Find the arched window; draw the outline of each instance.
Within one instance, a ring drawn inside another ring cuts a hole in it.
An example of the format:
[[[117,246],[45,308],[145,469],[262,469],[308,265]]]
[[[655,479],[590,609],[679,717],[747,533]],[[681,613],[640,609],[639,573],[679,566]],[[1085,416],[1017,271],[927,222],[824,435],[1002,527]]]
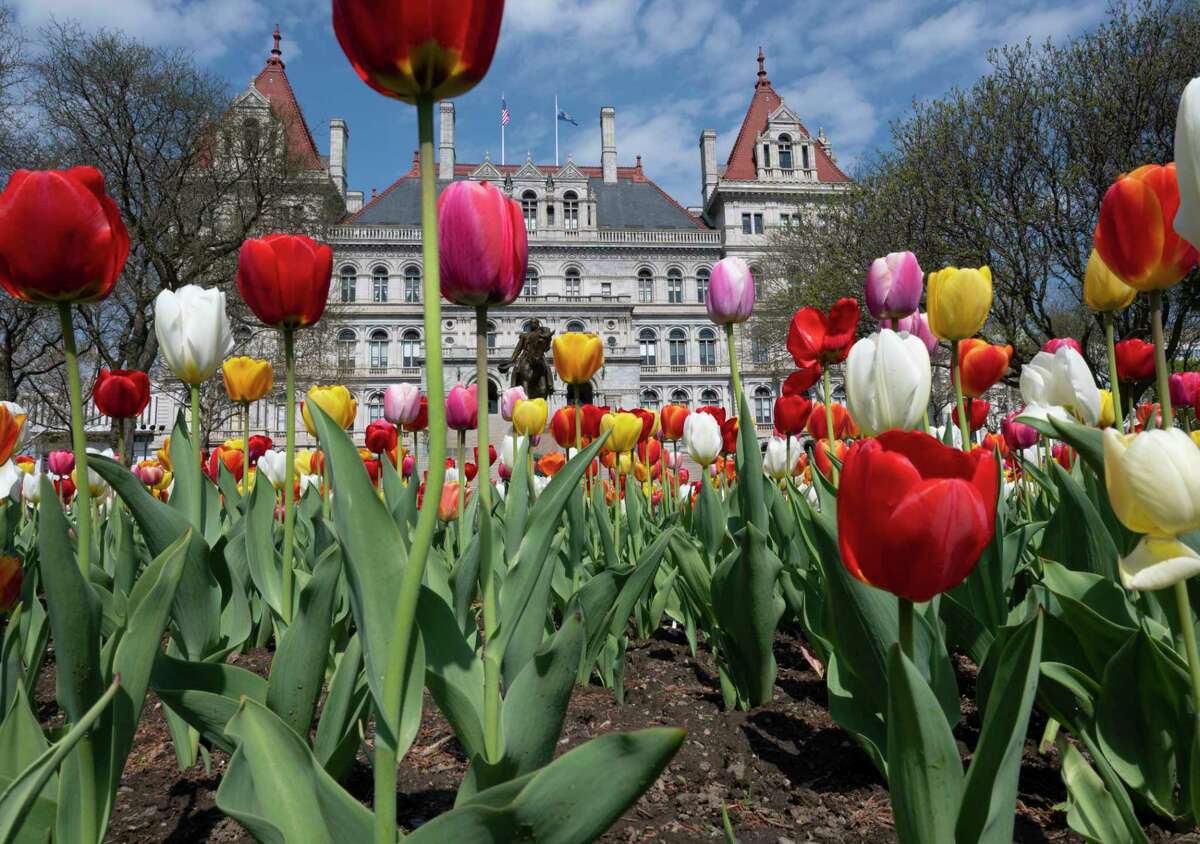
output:
[[[793,162],[792,143],[789,135],[785,134],[779,137],[778,144],[778,159],[780,168],[786,170],[791,170],[793,167]]]
[[[690,405],[690,397],[686,390],[682,389],[676,389],[671,394],[671,402],[677,405],[681,405],[686,407]]]
[[[537,321],[530,319],[523,321],[521,328],[522,332],[527,332],[533,330]]]
[[[369,364],[372,370],[385,369],[388,365],[388,333],[383,329],[375,329],[369,336],[368,342],[369,358]]]
[[[388,272],[385,266],[376,266],[372,273],[372,301],[378,303],[386,302],[388,298]]]
[[[580,320],[571,320],[566,323],[566,331],[571,332],[586,332],[586,324]]]
[[[697,303],[706,304],[711,273],[708,268],[701,268],[697,272],[696,277]]]
[[[521,201],[522,212],[527,232],[531,232],[536,231],[537,225],[537,209],[538,203],[536,193],[531,190],[527,190],[522,194]]]
[[[339,371],[344,372],[353,371],[355,362],[356,340],[354,332],[349,329],[344,329],[338,333],[337,342],[337,362]]]
[[[355,301],[356,297],[356,289],[357,275],[355,269],[351,266],[344,266],[340,271],[340,300],[344,303],[351,303]]]
[[[582,285],[580,271],[576,268],[572,267],[567,269],[564,275],[564,291],[566,296],[570,298],[576,298],[580,296],[582,291]]]
[[[656,390],[650,389],[645,389],[641,391],[639,401],[640,407],[649,410],[658,410],[661,403],[659,394]]]
[[[615,335],[609,335],[607,338],[607,343],[609,350],[610,355],[615,352],[617,344],[617,339]]]
[[[670,331],[668,337],[669,359],[671,366],[685,366],[687,362],[686,347],[686,334],[684,330],[680,328],[675,328]]]
[[[404,301],[407,303],[419,303],[421,300],[421,278],[420,269],[414,265],[410,265],[404,269]]]
[[[640,354],[640,362],[642,366],[657,366],[657,339],[654,331],[649,328],[643,328],[638,334]]]
[[[243,121],[242,129],[243,153],[245,158],[255,158],[261,153],[261,126],[256,118],[248,117]]]
[[[498,331],[496,323],[492,320],[488,320],[487,325],[486,343],[488,351],[490,352],[494,351],[497,345],[498,335]]]
[[[493,381],[489,379],[487,386],[487,405],[489,414],[493,415],[499,412],[499,399],[500,391],[498,385]]]
[[[667,281],[668,303],[681,304],[683,301],[683,281],[682,272],[677,268],[670,268],[667,274]]]
[[[565,229],[578,229],[579,225],[579,204],[577,194],[573,191],[567,191],[563,196],[563,225]]]
[[[754,283],[756,301],[761,301],[763,296],[764,291],[760,268],[757,266],[751,266],[750,268]]]
[[[753,399],[755,421],[759,424],[768,424],[772,422],[773,414],[773,391],[770,387],[763,385],[755,388]]]
[[[720,404],[720,396],[717,390],[710,388],[706,388],[701,392],[700,399],[701,406],[716,406]]]
[[[368,406],[368,424],[372,423],[384,417],[384,394],[381,392],[375,392],[369,397]]]
[[[527,268],[523,290],[523,295],[529,297],[536,297],[540,295],[540,277],[538,271],[533,268]]]
[[[422,351],[420,333],[415,329],[406,329],[401,336],[401,366],[408,368],[415,368],[419,366],[419,361],[422,356]]]
[[[638,301],[645,303],[653,302],[653,291],[654,285],[652,271],[646,267],[638,270],[637,274],[638,284]]]
[[[716,366],[716,336],[713,329],[705,327],[701,329],[698,335],[698,344],[699,362],[701,366]]]

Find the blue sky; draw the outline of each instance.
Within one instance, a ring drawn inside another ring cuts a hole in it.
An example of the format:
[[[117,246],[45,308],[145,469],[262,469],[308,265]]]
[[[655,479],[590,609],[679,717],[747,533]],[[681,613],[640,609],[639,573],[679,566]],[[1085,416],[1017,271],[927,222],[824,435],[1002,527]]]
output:
[[[1025,39],[1062,39],[1094,27],[1105,15],[1106,0],[1018,0],[1011,2],[924,0],[605,0],[508,0],[500,44],[488,79],[457,102],[458,161],[481,161],[485,150],[499,160],[498,112],[502,92],[513,116],[506,136],[509,163],[531,151],[539,163],[554,159],[554,95],[580,126],[560,125],[561,152],[586,165],[599,163],[599,108],[616,107],[618,159],[625,166],[641,153],[647,173],[685,205],[699,202],[698,139],[701,129],[716,128],[722,162],[741,122],[755,81],[757,48],[763,46],[772,83],[813,132],[824,126],[840,163],[849,170],[871,150],[888,144],[888,121],[905,114],[914,98],[934,97],[955,85],[969,85],[985,68],[988,48]],[[349,178],[353,189],[382,189],[409,167],[416,142],[415,110],[373,93],[356,79],[332,35],[328,0],[14,0],[20,22],[33,34],[51,16],[77,19],[86,27],[115,26],[153,44],[191,49],[199,61],[241,91],[264,63],[276,21],[282,25],[286,68],[322,153],[328,149],[328,119],[342,116],[350,125]]]

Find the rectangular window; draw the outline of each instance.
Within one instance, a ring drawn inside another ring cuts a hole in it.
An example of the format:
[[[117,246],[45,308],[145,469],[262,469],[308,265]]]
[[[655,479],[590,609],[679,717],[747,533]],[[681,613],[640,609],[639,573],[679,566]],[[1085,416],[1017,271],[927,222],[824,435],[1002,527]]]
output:
[[[764,229],[763,226],[763,214],[759,213],[755,213],[753,216],[754,234],[763,234]]]
[[[756,396],[754,399],[754,413],[757,424],[767,424],[771,423],[773,416],[772,407],[773,403],[772,399],[768,397]]]
[[[651,338],[644,338],[639,341],[640,353],[640,361],[642,366],[655,366],[657,357],[656,339]]]
[[[742,234],[752,234],[752,215],[749,213],[742,213]]]
[[[376,303],[382,303],[387,301],[388,285],[388,281],[387,277],[376,276],[373,280],[373,301]]]
[[[611,282],[601,282],[601,295],[606,298],[611,297],[612,293],[612,286]]]
[[[355,292],[356,279],[352,277],[347,277],[342,279],[341,286],[341,301],[344,303],[351,303],[355,301]]]
[[[639,278],[639,301],[643,303],[648,303],[653,301],[653,280],[649,278]]]
[[[581,279],[577,276],[567,276],[565,280],[565,293],[567,297],[575,298],[581,296]]]
[[[679,304],[683,302],[683,281],[681,277],[673,276],[668,278],[668,303]]]
[[[410,303],[416,303],[420,302],[420,296],[421,282],[419,277],[414,277],[410,276],[405,278],[405,302]]]
[[[803,169],[810,169],[810,163],[809,146],[801,146],[801,156]]]
[[[681,339],[677,340],[673,339],[669,341],[670,362],[672,366],[685,366],[687,362],[685,341]]]

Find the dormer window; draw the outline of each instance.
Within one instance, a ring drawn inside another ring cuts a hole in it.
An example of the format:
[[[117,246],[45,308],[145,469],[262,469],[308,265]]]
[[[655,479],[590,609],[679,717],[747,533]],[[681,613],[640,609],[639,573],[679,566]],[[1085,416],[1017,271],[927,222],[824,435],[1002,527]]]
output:
[[[785,134],[779,137],[778,144],[778,156],[780,169],[788,170],[793,169],[793,155],[791,137]]]
[[[765,143],[762,147],[763,158],[762,163],[763,168],[770,168],[770,145]]]
[[[808,146],[802,146],[801,149],[803,169],[807,170],[811,168],[810,159],[810,152]]]
[[[536,231],[537,225],[537,196],[535,192],[531,190],[527,190],[522,194],[521,201],[522,212],[524,219],[527,232],[532,232]]]
[[[577,194],[573,191],[568,191],[564,194],[563,201],[563,224],[564,228],[572,230],[579,228],[579,203]]]

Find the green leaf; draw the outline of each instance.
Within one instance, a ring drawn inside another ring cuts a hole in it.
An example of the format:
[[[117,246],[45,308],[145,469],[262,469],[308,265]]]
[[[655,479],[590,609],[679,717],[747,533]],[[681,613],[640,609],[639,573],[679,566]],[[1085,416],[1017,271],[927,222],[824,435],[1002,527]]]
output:
[[[456,622],[453,612],[441,597],[427,587],[422,587],[417,609],[417,620],[426,656],[425,683],[438,706],[452,726],[460,743],[469,757],[481,756],[484,752],[483,721],[483,700],[484,678],[482,663],[465,639]]]
[[[1118,551],[1100,513],[1089,498],[1084,488],[1056,461],[1050,467],[1059,492],[1059,503],[1044,530],[1040,551],[1043,557],[1060,562],[1069,569],[1090,572],[1116,582]]]
[[[27,768],[34,764],[49,747],[40,725],[31,708],[24,686],[18,683],[15,697],[0,728],[0,794]],[[54,824],[56,812],[57,778],[52,774],[36,797],[13,840],[22,844],[39,844],[46,841]]]
[[[300,592],[297,610],[292,622],[281,638],[272,663],[267,689],[267,705],[307,741],[318,699],[322,688],[331,634],[332,613],[342,566],[340,553],[336,545],[329,547],[315,565],[313,576]]]
[[[243,543],[247,569],[256,589],[277,616],[283,618],[281,571],[279,559],[276,554],[274,537],[276,496],[273,486],[265,483],[255,483],[250,494],[247,511],[244,521],[245,528],[240,538]]]
[[[34,810],[39,796],[54,773],[79,742],[85,737],[113,699],[119,686],[119,680],[115,679],[107,689],[70,729],[65,736],[48,749],[34,762],[23,770],[0,794],[0,844],[16,841],[21,833],[27,816]],[[38,818],[43,817],[42,810],[38,808]]]
[[[372,841],[374,822],[371,812],[337,784],[314,756],[304,741],[282,720],[264,705],[246,698],[224,731],[238,744],[219,787],[216,800],[218,807],[236,820],[260,841],[284,843],[335,844]]]
[[[313,743],[314,754],[336,780],[348,773],[354,762],[355,753],[360,742],[359,726],[365,722],[370,696],[361,668],[363,664],[361,640],[356,633],[350,640],[339,658],[331,680]]]
[[[1120,812],[1102,780],[1075,746],[1060,734],[1057,740],[1057,746],[1061,759],[1062,776],[1068,792],[1067,822],[1070,828],[1089,841],[1098,844],[1131,840],[1146,841],[1144,834],[1140,839],[1130,838]]]
[[[1043,570],[1044,584],[1057,601],[1063,618],[1076,638],[1090,664],[1094,676],[1099,677],[1114,655],[1129,639],[1137,627],[1135,612],[1120,585],[1105,577],[1085,572],[1072,571],[1059,564],[1046,562]]]
[[[160,654],[156,659],[151,677],[151,686],[164,704],[200,733],[205,739],[227,753],[232,753],[237,746],[224,732],[225,726],[236,713],[243,697],[265,704],[267,696],[267,681],[247,669],[221,662],[197,662],[178,659],[167,654]]]
[[[960,810],[956,826],[956,840],[963,843],[1008,844],[1012,841],[1019,773],[1025,738],[1038,684],[1042,633],[1042,616],[1040,612],[1025,623],[1009,638],[1000,654],[978,744],[966,776]]]
[[[512,473],[506,488],[504,507],[505,539],[505,559],[516,560],[526,526],[529,509],[530,492],[529,485],[529,437],[517,437],[514,457],[515,465],[511,467]]]
[[[911,661],[903,654],[898,644],[892,646],[889,661],[888,685],[887,748],[889,783],[897,836],[904,844],[942,844],[955,840],[955,824],[964,791],[964,777],[956,743],[933,692]]]
[[[598,737],[569,752],[540,770],[477,794],[467,802],[416,830],[407,840],[413,844],[493,844],[497,842],[535,841],[539,844],[575,844],[596,839],[647,790],[680,747],[686,732],[680,729],[654,728],[630,733],[612,733]],[[604,788],[597,788],[597,776],[602,773]]]

